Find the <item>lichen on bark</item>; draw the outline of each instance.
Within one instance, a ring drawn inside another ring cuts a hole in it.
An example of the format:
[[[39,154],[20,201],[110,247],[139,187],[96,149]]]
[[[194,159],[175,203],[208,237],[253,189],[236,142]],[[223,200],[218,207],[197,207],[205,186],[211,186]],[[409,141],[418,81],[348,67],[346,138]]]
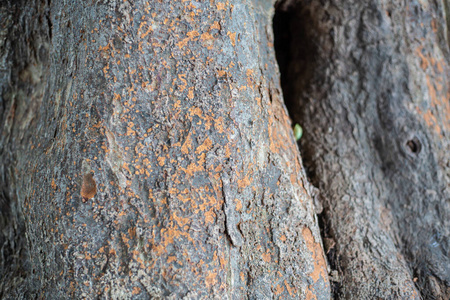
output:
[[[23,16],[16,20],[18,27],[33,24],[36,31],[28,33],[18,45],[25,48],[34,43],[33,49],[45,48],[47,59],[43,61],[35,52],[22,54],[29,63],[43,69],[38,77],[43,92],[20,101],[37,106],[33,111],[30,126],[18,130],[23,138],[8,140],[10,149],[17,149],[11,161],[16,194],[12,200],[21,208],[25,221],[30,270],[22,284],[4,292],[10,295],[20,289],[26,292],[18,298],[39,297],[54,299],[72,297],[136,299],[159,298],[312,298],[328,299],[329,282],[317,224],[308,187],[288,115],[283,103],[274,53],[271,23],[273,3],[269,1],[213,1],[209,2],[173,1],[138,1],[80,1],[41,3],[26,13],[15,7]],[[95,185],[95,193],[82,193],[86,163]],[[16,116],[14,124],[22,124],[23,118]],[[35,84],[30,87],[35,92],[40,89]]]

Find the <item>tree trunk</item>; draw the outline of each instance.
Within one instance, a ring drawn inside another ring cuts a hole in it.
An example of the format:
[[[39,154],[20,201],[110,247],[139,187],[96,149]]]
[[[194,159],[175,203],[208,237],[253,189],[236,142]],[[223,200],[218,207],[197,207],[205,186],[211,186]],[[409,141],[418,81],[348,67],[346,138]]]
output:
[[[294,121],[304,126],[305,134],[301,141],[301,153],[312,181],[320,189],[324,210],[320,218],[323,224],[324,243],[332,269],[337,270],[339,275],[332,278],[336,296],[348,299],[420,299],[450,299],[450,117],[448,1],[361,1],[335,0],[331,1],[300,1],[296,4],[286,2],[282,4],[276,24],[281,33],[278,47],[286,102]]]
[[[15,299],[114,298],[118,299],[181,298],[257,299],[280,298],[328,299],[330,290],[326,264],[308,185],[282,98],[274,52],[271,22],[274,2],[266,1],[191,2],[187,1],[18,1],[11,0],[2,4],[1,53],[1,175],[2,201],[1,230],[2,254],[0,268],[2,297]]]

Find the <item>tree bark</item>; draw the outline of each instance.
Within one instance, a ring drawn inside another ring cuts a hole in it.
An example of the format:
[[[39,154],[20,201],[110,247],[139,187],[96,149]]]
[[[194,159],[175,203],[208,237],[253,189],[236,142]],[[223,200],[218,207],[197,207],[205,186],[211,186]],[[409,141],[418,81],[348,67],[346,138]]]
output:
[[[274,2],[266,1],[212,1],[203,3],[187,1],[11,1],[2,4],[0,15],[6,22],[1,31],[1,130],[2,246],[0,290],[4,299],[114,298],[118,299],[183,298],[256,299],[279,298],[328,299],[330,290],[326,264],[310,192],[282,98],[274,52],[271,22]]]
[[[338,298],[353,299],[450,299],[450,138],[449,39],[449,1],[363,1],[333,0],[285,2],[280,6],[278,29],[285,35],[280,35],[280,65],[286,102],[294,120],[304,127],[304,136],[301,141],[301,153],[312,181],[320,189],[324,210],[320,218],[323,224],[324,241],[332,269],[337,270],[339,276],[334,276],[333,290]]]

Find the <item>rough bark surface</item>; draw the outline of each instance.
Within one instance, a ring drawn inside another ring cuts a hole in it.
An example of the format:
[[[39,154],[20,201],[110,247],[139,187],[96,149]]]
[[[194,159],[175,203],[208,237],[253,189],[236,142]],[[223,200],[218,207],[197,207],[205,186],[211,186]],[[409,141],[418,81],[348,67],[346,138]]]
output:
[[[280,32],[280,59],[283,87],[288,108],[294,120],[304,126],[304,137],[301,141],[301,152],[313,183],[319,187],[324,208],[321,218],[325,237],[324,242],[332,268],[339,272],[333,279],[335,295],[346,299],[367,299],[371,298],[392,299],[450,299],[450,111],[449,60],[448,1],[327,1],[283,2],[276,23]],[[288,41],[291,46],[283,46]]]
[[[0,12],[7,21],[2,29],[1,112],[1,186],[3,194],[1,247],[9,252],[1,257],[1,297],[18,299],[111,298],[120,299],[179,298],[259,299],[278,298],[328,299],[330,290],[326,265],[309,189],[282,99],[273,47],[272,26],[273,3],[269,1],[212,1],[203,3],[187,1],[48,1],[4,1]],[[20,241],[19,237],[26,237],[26,243],[15,245],[10,241]],[[17,266],[7,264],[12,259]]]

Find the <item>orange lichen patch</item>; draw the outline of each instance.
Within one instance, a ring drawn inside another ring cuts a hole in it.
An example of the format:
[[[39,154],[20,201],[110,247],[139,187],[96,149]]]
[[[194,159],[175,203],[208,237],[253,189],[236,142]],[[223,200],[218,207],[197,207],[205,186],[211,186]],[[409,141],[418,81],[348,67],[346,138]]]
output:
[[[202,198],[208,200],[201,203],[198,205],[199,211],[195,212],[197,213],[200,211],[206,212],[207,211],[212,208],[218,209],[222,206],[223,202],[223,200],[217,200],[223,198],[217,198],[211,195],[206,194],[208,195],[202,197]],[[204,192],[201,190],[199,190],[199,194],[201,194]]]
[[[292,287],[288,284],[287,280],[285,280],[284,283],[288,292],[292,298],[293,296],[294,298],[296,291],[296,289]]]
[[[299,176],[297,174],[300,172],[301,168],[300,163],[296,160],[294,172],[291,173],[290,178],[291,183],[295,186],[302,187],[305,194],[306,192],[304,189],[303,183]]]
[[[152,251],[153,251],[158,255],[163,255],[161,254],[165,253],[166,249],[165,248],[162,244],[158,244],[157,246],[152,247]]]
[[[82,183],[81,191],[81,195],[83,199],[83,203],[84,202],[92,198],[96,195],[97,187],[96,189],[96,184],[92,173],[88,173],[84,175]]]
[[[206,212],[205,213],[205,224],[214,224],[215,217],[216,215],[213,210],[212,208],[211,210],[210,210]]]
[[[192,100],[194,97],[194,87],[190,87],[188,91],[188,98]]]
[[[221,29],[220,25],[218,21],[214,21],[213,25],[210,27],[210,30],[214,29],[219,30]]]
[[[229,77],[228,72],[223,70],[218,70],[217,73],[218,77],[225,77],[225,76]]]
[[[149,25],[146,31],[142,33],[140,33],[141,29],[146,25],[147,25],[147,22],[145,21],[143,22],[142,22],[138,31],[138,34],[140,34],[140,38],[143,39],[149,34],[154,31],[153,30],[153,29],[151,25]]]
[[[52,180],[51,185],[52,189],[56,190],[57,186],[53,177]]]
[[[190,108],[189,111],[190,116],[199,116],[197,117],[202,118],[203,112],[202,114],[202,110],[198,107],[194,107],[194,106]]]
[[[240,278],[242,282],[245,282],[245,274],[242,272],[240,272]]]
[[[450,115],[450,98],[448,94],[444,95],[445,91],[443,87],[447,86],[447,80],[443,65],[445,65],[445,62],[441,60],[437,60],[430,55],[422,54],[423,46],[419,46],[416,50],[417,55],[421,58],[421,68],[428,73],[426,75],[426,80],[428,91],[431,101],[431,105],[436,108],[438,112],[443,112],[444,116]],[[440,125],[443,125],[446,130],[450,129],[450,123],[448,119],[444,120],[444,124],[440,124],[429,110],[424,113],[421,113],[425,120],[428,126],[441,135],[442,129]]]
[[[158,163],[160,166],[164,166],[165,160],[167,158],[163,157],[161,157],[161,156],[157,158],[158,162]]]
[[[199,146],[197,148],[195,152],[197,154],[199,154],[205,151],[209,151],[212,147],[212,141],[211,141],[208,136],[203,143]]]
[[[137,135],[136,131],[135,131],[131,128],[135,125],[134,124],[133,122],[129,122],[127,127],[127,131],[126,135],[129,136],[133,135]]]
[[[178,76],[179,80],[183,83],[179,85],[178,86],[178,87],[181,93],[182,92],[183,92],[186,87],[187,87],[186,74],[178,74]]]
[[[441,135],[441,129],[439,125],[439,123],[436,118],[429,109],[425,112],[423,112],[418,108],[416,108],[416,111],[421,115],[422,115],[428,127],[433,128],[437,134]]]
[[[131,240],[123,233],[122,232],[121,237],[124,243],[128,245],[129,248],[131,246],[129,242]]]
[[[226,157],[231,157],[232,153],[232,148],[236,145],[232,145],[226,144],[224,148]]]
[[[167,263],[169,264],[174,261],[176,261],[176,256],[168,256]]]
[[[109,41],[108,44],[105,46],[104,47],[100,46],[99,45],[98,51],[101,52],[105,52],[109,50],[111,46]]]
[[[106,74],[107,76],[108,71],[110,67],[109,68],[109,63],[107,63],[107,64],[102,70],[105,76]]]
[[[240,179],[237,181],[239,189],[240,188],[244,188],[250,185],[252,180],[252,179],[249,178],[249,175],[247,175],[242,179]]]
[[[271,256],[268,250],[267,252],[266,252],[262,254],[262,258],[266,263],[270,263],[271,261]]]
[[[225,3],[221,2],[217,2],[216,5],[217,10],[219,11],[221,10],[225,10]]]
[[[177,46],[181,49],[186,46],[188,42],[192,40],[196,37],[200,35],[196,30],[194,30],[187,33],[187,38],[186,38],[182,40],[178,43],[177,42]]]
[[[274,292],[275,295],[279,295],[283,293],[284,291],[284,287],[282,285],[278,284],[276,287],[275,291]]]
[[[279,153],[281,149],[281,151],[285,153],[289,147],[294,147],[293,141],[290,137],[291,132],[286,131],[290,129],[290,120],[282,104],[279,100],[277,95],[272,96],[273,99],[271,107],[273,109],[269,109],[268,127],[269,141],[269,146],[270,150],[274,153]]]
[[[233,47],[236,45],[236,33],[231,33],[229,30],[227,33],[227,37],[228,35],[230,39]]]
[[[191,134],[190,131],[184,142],[181,148],[182,153],[187,155],[192,147],[192,141]]]
[[[227,261],[225,257],[223,256],[222,255],[219,259],[221,268],[223,268],[227,265]]]
[[[161,244],[160,244],[154,249],[156,250],[158,255],[163,255],[161,254],[166,253],[167,250],[166,250],[169,244],[173,244],[175,239],[177,239],[183,237],[193,243],[195,242],[187,232],[180,230],[176,228],[178,226],[174,226],[173,222],[170,222],[169,226],[161,229]]]
[[[217,278],[216,280],[217,274],[216,272],[208,272],[208,273],[205,277],[205,283],[208,288],[216,284],[217,282]]]
[[[260,97],[256,97],[255,100],[257,101],[257,105],[261,108],[262,108],[262,101],[261,103],[262,98]]]
[[[241,201],[239,199],[235,199],[236,206],[236,210],[239,211],[241,211],[243,206]]]
[[[137,295],[141,293],[141,289],[138,287],[133,287],[132,292],[133,295]]]
[[[172,215],[173,219],[178,223],[178,225],[180,228],[189,223],[189,218],[185,218],[177,216],[175,211]]]
[[[274,130],[274,125],[275,127],[274,120],[273,116],[269,116],[268,132],[269,136],[269,147],[271,152],[274,153],[278,153],[280,148],[277,139],[275,139],[276,134],[276,130]]]
[[[203,41],[209,41],[214,40],[214,38],[209,32],[205,32],[200,35],[200,39]]]
[[[432,104],[438,112],[442,112],[444,117],[442,124],[445,130],[450,130],[450,118],[447,116],[450,116],[450,94],[443,95],[443,88],[436,79],[433,86],[433,81],[432,81],[427,75],[427,84],[429,89],[429,93],[432,100]],[[435,121],[435,126],[434,128],[437,133],[440,134],[442,130],[440,126],[439,127],[439,122]],[[435,84],[438,94],[434,88]]]
[[[425,70],[428,68],[428,60],[426,56],[424,54],[423,56],[422,50],[423,46],[421,46],[416,49],[416,54],[420,57],[422,61],[421,63],[421,67],[424,71]]]
[[[306,299],[309,300],[315,299],[317,300],[317,296],[309,289],[307,290],[306,291]]]
[[[136,234],[136,227],[133,227],[128,229],[128,233],[130,237],[131,238],[135,238]]]
[[[126,170],[131,173],[130,169],[129,168],[129,164],[125,162],[124,162],[122,166],[122,168]]]
[[[291,173],[290,176],[290,180],[293,186],[294,184],[294,186],[297,185],[298,181],[298,179],[295,173]]]
[[[199,161],[199,164],[193,163],[190,164],[186,167],[188,168],[180,168],[181,170],[185,172],[187,176],[191,176],[191,177],[197,172],[204,171],[204,165],[202,161],[204,161],[205,156],[204,152],[202,155],[201,153],[201,157]]]
[[[314,282],[317,282],[321,276],[326,283],[328,281],[327,270],[325,261],[321,245],[319,243],[315,242],[314,238],[310,229],[305,226],[302,231],[303,239],[304,237],[306,245],[308,250],[312,252],[313,259],[314,265],[314,270],[310,275]]]
[[[251,69],[247,69],[246,73],[247,79],[247,85],[248,87],[252,87],[253,85],[253,79],[254,71]]]
[[[223,116],[222,118],[221,116],[216,119],[214,124],[214,128],[217,132],[221,134],[224,133],[225,129],[224,131],[224,125]]]
[[[179,191],[176,189],[172,188],[170,189],[169,190],[169,194],[171,194],[176,195],[176,196],[180,201],[184,203],[191,202],[192,200],[190,196],[190,191],[187,189],[182,190],[184,191]]]
[[[433,80],[431,79],[429,75],[426,76],[427,85],[430,97],[432,101],[432,105],[436,107],[439,106],[440,102],[438,101],[434,84]]]

